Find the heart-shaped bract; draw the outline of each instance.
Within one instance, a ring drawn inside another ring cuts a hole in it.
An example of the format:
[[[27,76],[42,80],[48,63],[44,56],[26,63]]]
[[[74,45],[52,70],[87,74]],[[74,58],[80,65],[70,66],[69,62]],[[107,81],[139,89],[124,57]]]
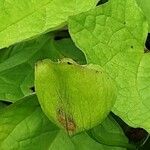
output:
[[[114,82],[105,72],[100,66],[96,65],[79,65],[69,59],[65,59],[58,62],[53,62],[50,60],[45,60],[38,62],[36,66],[35,77],[35,86],[37,95],[42,108],[44,112],[52,122],[56,123],[60,127],[64,128],[68,133],[70,135],[89,129],[97,125],[103,121],[110,111],[115,102],[116,96],[116,87]]]

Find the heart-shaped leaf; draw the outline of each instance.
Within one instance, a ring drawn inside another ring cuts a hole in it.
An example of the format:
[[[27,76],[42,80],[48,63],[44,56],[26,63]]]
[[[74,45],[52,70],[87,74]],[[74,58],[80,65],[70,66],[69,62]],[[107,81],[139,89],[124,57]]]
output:
[[[111,0],[106,4],[85,13],[70,18],[69,28],[72,37],[77,46],[85,53],[86,57],[88,63],[98,64],[103,67],[110,76],[116,81],[118,90],[116,102],[113,108],[113,112],[124,120],[128,125],[135,127],[141,127],[145,129],[150,133],[150,100],[149,102],[150,94],[150,81],[149,83],[150,71],[149,67],[150,61],[150,55],[144,55],[144,48],[148,30],[148,25],[143,14],[137,5],[135,0]]]

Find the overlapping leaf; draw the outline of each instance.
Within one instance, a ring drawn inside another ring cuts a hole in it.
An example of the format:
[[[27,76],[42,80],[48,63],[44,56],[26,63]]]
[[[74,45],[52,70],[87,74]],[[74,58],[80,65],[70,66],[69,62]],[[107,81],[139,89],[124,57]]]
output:
[[[118,85],[118,95],[116,103],[113,109],[114,112],[118,115],[126,122],[132,126],[137,127],[142,127],[150,132],[150,103],[149,99],[150,95],[150,84],[149,77],[150,71],[148,63],[150,63],[150,58],[149,54],[144,54],[144,46],[148,30],[148,26],[144,16],[134,0],[111,0],[106,4],[88,12],[80,14],[75,17],[70,18],[69,25],[71,35],[77,46],[84,51],[85,55],[86,53],[88,63],[93,63],[98,64],[104,67],[107,71],[111,77],[115,79]]]
[[[126,150],[126,148],[119,147],[115,146],[109,146],[98,143],[91,138],[90,137],[87,133],[82,133],[75,136],[71,138],[53,124],[47,118],[42,112],[39,104],[35,95],[31,95],[31,96],[25,98],[0,111],[0,149],[3,150],[32,150],[86,150]],[[114,128],[113,124],[113,120],[112,119],[109,123],[112,128]],[[115,128],[118,128],[118,132],[122,134],[120,129],[119,129],[117,125]]]
[[[110,114],[105,120],[103,123],[96,127],[95,127],[92,129],[88,131],[89,135],[94,138],[97,142],[102,143],[106,145],[115,146],[126,147],[130,148],[132,147],[133,149],[133,145],[129,145],[128,142],[128,141],[127,137],[125,137],[123,132],[121,128],[118,124],[111,116]]]
[[[139,6],[142,10],[148,21],[149,25],[149,33],[150,31],[150,1],[148,0],[136,0]]]
[[[48,116],[48,118],[62,128],[71,135],[73,135],[79,132],[90,129],[102,122],[106,118],[114,104],[116,99],[116,88],[115,83],[101,67],[97,65],[80,65],[76,63],[71,59],[64,59],[58,62],[54,62],[48,59],[37,62],[35,70],[35,89],[40,103],[44,113]]]
[[[34,66],[37,61],[45,58],[49,58],[54,61],[55,61],[60,58],[67,57],[71,57],[79,63],[85,63],[85,58],[82,52],[77,49],[73,43],[69,38],[56,41],[54,40],[54,36],[48,34],[39,37],[33,40],[27,42],[23,42],[15,45],[9,48],[2,49],[0,52],[0,99],[2,100],[15,101],[20,98],[33,92],[32,88],[34,85]],[[66,46],[67,44],[68,48],[66,48],[65,44]],[[76,55],[73,54],[76,53]]]
[[[61,55],[67,58],[71,58],[75,61],[80,64],[86,64],[86,60],[84,55],[83,52],[78,49],[74,44],[70,38],[65,38],[63,39],[58,41],[54,41],[54,46]]]
[[[0,48],[7,47],[13,44],[29,38],[34,37],[38,35],[61,27],[65,25],[69,15],[70,16],[81,12],[89,10],[91,8],[95,7],[97,0],[61,0],[29,0],[28,1],[24,0],[8,0],[10,1],[5,0],[1,0],[0,3]]]
[[[27,42],[16,45],[7,49],[4,49],[1,51],[0,60],[0,99],[7,100],[15,101],[20,98],[32,92],[30,88],[33,86],[34,72],[34,63],[39,59],[45,58],[45,56],[47,57],[51,57],[50,52],[48,51],[51,44],[50,43],[50,36],[49,38],[48,34],[37,39]]]

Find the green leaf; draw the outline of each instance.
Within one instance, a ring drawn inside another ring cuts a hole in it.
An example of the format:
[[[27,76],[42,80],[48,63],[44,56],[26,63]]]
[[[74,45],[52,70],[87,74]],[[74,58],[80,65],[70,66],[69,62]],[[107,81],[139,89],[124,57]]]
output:
[[[31,41],[18,44],[7,49],[2,49],[0,57],[0,99],[12,101],[12,102],[17,100],[25,95],[32,93],[31,89],[29,89],[33,86],[34,72],[34,65],[37,60],[45,58],[52,58],[51,53],[53,50],[50,51],[50,47],[51,45],[50,41],[51,37],[49,35],[45,35]],[[53,57],[55,57],[54,54]]]
[[[150,71],[148,63],[150,59],[149,53],[143,56],[146,37],[147,37],[148,27],[147,23],[144,17],[136,3],[135,0],[110,0],[107,4],[90,11],[70,18],[69,23],[69,27],[71,35],[77,46],[82,49],[85,54],[87,58],[88,63],[92,63],[101,65],[113,79],[117,82],[118,92],[117,99],[114,107],[113,112],[122,118],[125,122],[134,127],[141,127],[145,129],[150,132],[150,101],[148,100],[150,96],[150,91],[149,84],[150,86],[149,75]],[[138,76],[142,76],[141,78]]]
[[[64,38],[64,39],[56,41],[54,41],[54,45],[58,52],[63,56],[67,58],[71,58],[78,63],[82,64],[86,64],[86,60],[84,55],[82,51],[77,48],[70,38]]]
[[[55,63],[49,60],[44,60],[37,63],[35,73],[35,82],[36,92],[38,96],[41,106],[46,115],[54,122],[59,126],[65,130],[71,135],[84,130],[89,129],[98,124],[102,122],[105,117],[107,116],[115,101],[116,97],[115,89],[116,91],[115,85],[111,78],[98,66],[94,65],[79,65],[69,59],[65,59],[57,63]]]
[[[142,10],[147,19],[147,20],[149,24],[149,33],[150,31],[150,1],[148,0],[136,0],[139,6]]]
[[[112,146],[127,148],[131,149],[135,149],[137,148],[133,145],[129,144],[128,138],[124,135],[124,133],[122,129],[118,124],[111,116],[110,114],[105,120],[103,123],[96,127],[88,131],[89,135],[98,142],[105,145]]]
[[[48,120],[41,110],[40,106],[35,95],[31,95],[31,96],[26,97],[19,101],[4,109],[0,111],[0,149],[3,150],[58,150],[111,150],[125,150],[125,148],[115,147],[105,145],[95,142],[87,133],[83,133],[79,134],[78,135],[71,138]]]
[[[40,150],[44,148],[46,150],[53,141],[53,140],[56,136],[58,131],[58,129],[55,125],[51,124],[50,126],[50,122],[45,116],[42,112],[40,107],[37,101],[36,95],[32,95],[28,97],[23,99],[16,103],[0,111],[0,149],[3,150],[12,150],[10,149],[17,150],[25,150],[29,149],[36,150]]]
[[[86,135],[88,134],[79,134],[75,136],[74,135],[72,142],[73,142],[75,146],[75,150],[94,150],[92,149],[97,150],[126,150],[128,149],[117,146],[115,147],[116,146],[111,146],[100,144],[97,143],[97,142],[90,140],[92,139],[88,136]],[[59,150],[59,149],[53,149],[55,150]],[[60,150],[63,150],[61,149],[61,147]],[[65,148],[64,150],[66,150]],[[70,150],[69,148],[68,150]]]
[[[63,133],[65,132],[60,132],[51,145],[49,149],[50,150],[94,150],[92,149],[97,150],[126,150],[126,148],[118,147],[109,146],[98,143],[91,138],[90,137],[87,133],[84,133],[78,134],[70,139],[70,137],[66,136],[67,135]]]
[[[90,9],[95,7],[97,0],[81,0],[83,1],[77,0],[33,0],[35,1],[30,0],[26,1],[27,0],[11,0],[7,1],[5,0],[1,0],[0,3],[0,48],[7,47],[15,43],[34,37],[43,33],[57,29],[65,25],[66,25],[66,21],[68,20],[68,16],[74,15],[84,11],[86,11]]]
[[[0,101],[0,110],[6,107],[7,105],[4,103]]]
[[[51,35],[47,34],[42,36],[41,36],[36,39],[27,42],[23,42],[15,45],[6,49],[6,48],[1,50],[0,53],[0,99],[1,99],[14,102],[15,101],[26,95],[28,95],[33,92],[31,89],[34,85],[34,66],[37,61],[45,58],[49,58],[54,61],[56,61],[61,58],[68,57],[70,57],[77,61],[81,63],[85,63],[85,57],[83,53],[78,49],[77,49],[73,43],[70,38],[57,41],[54,40],[55,34]],[[68,45],[68,48],[66,48],[66,45]]]
[[[137,76],[137,85],[136,85],[140,102],[137,106],[137,108],[131,113],[133,113],[133,117],[138,120],[144,128],[147,129],[148,132],[150,132],[150,100],[149,102],[150,96],[150,65],[149,67],[150,61],[150,53],[147,53],[146,55],[145,53],[141,59],[140,63],[138,67]],[[135,116],[138,115],[140,116]]]

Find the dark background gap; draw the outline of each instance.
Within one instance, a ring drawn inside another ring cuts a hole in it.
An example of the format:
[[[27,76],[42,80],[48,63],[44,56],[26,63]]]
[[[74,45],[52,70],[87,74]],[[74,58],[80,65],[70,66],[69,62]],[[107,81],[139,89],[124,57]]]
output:
[[[146,50],[145,48],[145,52],[150,52],[150,33],[148,33],[147,39],[145,44]]]
[[[97,5],[97,6],[105,3],[109,1],[107,0],[100,0]]]

